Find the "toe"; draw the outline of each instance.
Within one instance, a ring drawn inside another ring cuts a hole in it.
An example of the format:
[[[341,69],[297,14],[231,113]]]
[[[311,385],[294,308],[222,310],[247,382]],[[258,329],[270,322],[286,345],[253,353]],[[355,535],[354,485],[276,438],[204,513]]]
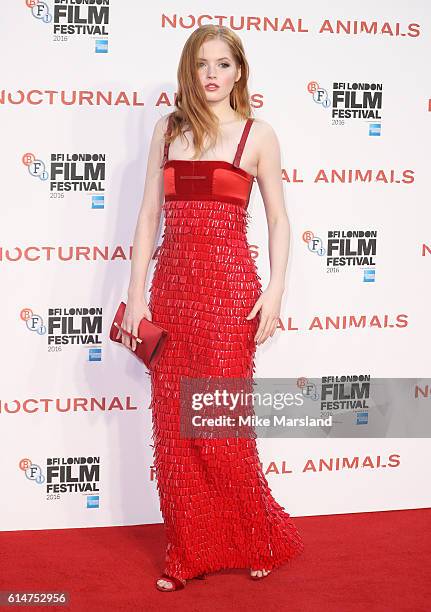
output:
[[[261,569],[263,570],[250,570],[251,577],[252,576],[261,578],[267,576],[271,571],[272,570]]]

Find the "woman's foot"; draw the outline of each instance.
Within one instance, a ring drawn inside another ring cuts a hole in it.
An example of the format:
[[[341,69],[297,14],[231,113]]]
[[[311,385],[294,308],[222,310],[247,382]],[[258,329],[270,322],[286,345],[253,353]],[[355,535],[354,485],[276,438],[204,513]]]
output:
[[[164,573],[161,578],[157,580],[156,585],[157,589],[163,591],[173,591],[185,588],[186,580],[168,576]]]
[[[263,578],[267,576],[271,571],[272,570],[264,570],[266,569],[258,570],[253,570],[253,568],[250,572],[250,574],[251,578],[256,579]]]
[[[173,577],[163,573],[161,578],[157,580],[156,585],[156,589],[163,591],[173,591],[183,589],[185,586],[187,581],[184,579]],[[198,575],[194,578],[201,580],[205,579],[206,575],[205,573]]]

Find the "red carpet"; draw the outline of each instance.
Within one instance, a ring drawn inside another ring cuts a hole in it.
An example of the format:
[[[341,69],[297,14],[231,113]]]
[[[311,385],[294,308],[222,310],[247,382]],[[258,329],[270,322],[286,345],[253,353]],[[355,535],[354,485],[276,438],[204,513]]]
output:
[[[165,543],[162,525],[41,531],[1,532],[0,537],[0,590],[64,590],[70,592],[71,606],[30,607],[32,610],[133,611],[246,611],[262,609],[266,612],[285,610],[291,612],[429,612],[431,608],[431,509],[295,518],[305,543],[305,552],[288,567],[283,567],[261,581],[252,581],[245,570],[228,570],[210,575],[203,581],[191,580],[183,591],[172,593],[159,593],[153,584],[161,570]]]

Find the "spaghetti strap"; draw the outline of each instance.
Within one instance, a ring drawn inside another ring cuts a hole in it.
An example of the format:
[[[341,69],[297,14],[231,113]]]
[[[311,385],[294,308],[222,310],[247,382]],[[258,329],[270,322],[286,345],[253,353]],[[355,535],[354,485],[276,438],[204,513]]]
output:
[[[160,168],[163,168],[168,160],[168,156],[170,143],[167,142],[165,137],[164,150],[164,152],[162,162],[162,166],[161,164]],[[166,133],[170,133],[172,114],[169,114],[167,122],[167,126]]]
[[[252,124],[255,118],[248,118],[244,127],[242,135],[238,145],[235,157],[233,163],[233,167],[239,167],[240,162],[243,150]]]

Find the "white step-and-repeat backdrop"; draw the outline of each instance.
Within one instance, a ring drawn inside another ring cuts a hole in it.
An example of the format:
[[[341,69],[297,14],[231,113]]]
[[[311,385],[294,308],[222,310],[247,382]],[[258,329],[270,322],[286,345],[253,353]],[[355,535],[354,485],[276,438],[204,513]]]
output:
[[[145,3],[134,0],[6,1],[2,9],[0,48],[2,63],[0,90],[2,196],[0,248],[2,355],[0,399],[0,474],[2,485],[0,529],[11,530],[139,524],[161,522],[152,455],[149,375],[142,363],[123,347],[109,341],[109,327],[120,299],[126,299],[133,235],[143,190],[149,144],[155,121],[174,108],[177,64],[185,41],[196,26],[215,22],[235,29],[243,41],[251,69],[249,86],[254,115],[272,123],[282,148],[282,178],[292,233],[290,260],[280,326],[275,335],[256,351],[256,376],[297,378],[299,388],[312,378],[333,383],[333,395],[349,377],[416,377],[408,410],[428,410],[429,332],[430,210],[430,96],[431,8],[426,1],[302,2],[219,2],[202,7],[200,2]],[[375,415],[367,406],[348,403],[330,410],[348,412],[358,436],[299,438],[259,439],[260,457],[276,499],[294,516],[425,507],[430,506],[428,437],[361,437],[364,425],[372,431]],[[249,208],[251,220],[248,238],[264,284],[269,274],[266,220],[262,199],[255,183]]]

